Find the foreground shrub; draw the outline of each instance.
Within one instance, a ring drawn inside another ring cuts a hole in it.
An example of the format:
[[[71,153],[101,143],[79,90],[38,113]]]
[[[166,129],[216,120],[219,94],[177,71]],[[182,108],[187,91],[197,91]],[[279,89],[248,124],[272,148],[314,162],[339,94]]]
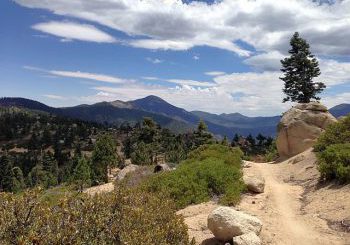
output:
[[[327,147],[325,151],[318,153],[319,165],[319,170],[321,174],[321,178],[327,180],[336,179],[342,182],[350,182],[350,143],[345,144],[338,144],[332,145]]]
[[[134,190],[124,189],[119,189],[114,192],[92,197],[81,195],[72,198],[60,200],[59,204],[52,206],[41,200],[41,193],[37,191],[29,191],[19,195],[4,193],[0,194],[0,244],[126,244],[189,244],[186,225],[183,223],[183,219],[175,214],[173,203],[164,198]]]
[[[350,143],[350,115],[346,117],[345,117],[337,122],[328,126],[326,130],[322,133],[313,149],[317,152],[320,152],[325,150],[327,146],[329,146],[335,144],[339,144]]]
[[[210,198],[217,196],[222,204],[229,205],[234,205],[239,201],[240,195],[244,189],[244,185],[242,181],[241,164],[243,154],[239,149],[216,144],[218,145],[210,145],[202,146],[189,154],[189,158],[180,164],[176,170],[171,172],[164,172],[152,177],[145,182],[141,188],[149,192],[156,193],[163,193],[175,201],[177,208],[182,208],[191,204],[195,204],[210,200]]]
[[[345,117],[337,122],[329,126],[326,130],[320,137],[315,145],[314,149],[317,153],[318,162],[322,180],[332,180],[334,179],[340,181],[341,183],[350,182],[350,115]]]

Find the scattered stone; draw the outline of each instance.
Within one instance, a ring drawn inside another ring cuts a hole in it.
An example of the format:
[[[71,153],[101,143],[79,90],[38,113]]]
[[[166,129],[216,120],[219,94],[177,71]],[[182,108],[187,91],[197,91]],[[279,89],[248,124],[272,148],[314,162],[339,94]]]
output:
[[[262,193],[264,192],[265,182],[264,178],[261,176],[245,176],[243,177],[245,184],[246,184],[249,191],[256,193]]]
[[[242,162],[242,167],[245,168],[250,168],[251,166],[251,164],[245,161]]]
[[[233,240],[233,245],[259,245],[261,244],[261,240],[260,239],[254,232],[249,232],[251,233],[242,234],[244,235],[234,237]]]
[[[337,121],[328,111],[326,107],[317,102],[310,102],[312,103],[299,104],[286,112],[283,116],[278,126],[278,134],[276,143],[279,154],[282,157],[292,157],[304,151],[313,146],[317,139],[327,126]]]
[[[262,228],[262,223],[259,219],[255,217],[239,211],[234,210],[233,208],[221,206],[215,209],[208,217],[208,228],[214,235],[218,240],[226,242],[232,240],[234,236],[239,236],[243,234],[253,232],[258,236]]]

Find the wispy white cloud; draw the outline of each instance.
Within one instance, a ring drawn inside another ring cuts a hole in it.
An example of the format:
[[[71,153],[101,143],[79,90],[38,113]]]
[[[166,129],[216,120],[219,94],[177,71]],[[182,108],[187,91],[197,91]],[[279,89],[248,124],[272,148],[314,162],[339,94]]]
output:
[[[215,83],[211,82],[206,82],[191,80],[174,79],[169,79],[165,81],[167,81],[171,83],[174,83],[180,85],[196,86],[201,87],[212,87],[216,85]]]
[[[205,72],[205,75],[212,76],[214,77],[217,76],[225,75],[227,73],[220,71],[211,71],[209,72]]]
[[[92,80],[103,82],[112,83],[116,83],[118,84],[123,83],[127,83],[134,82],[134,80],[123,79],[118,77],[108,75],[92,73],[76,71],[67,71],[53,70],[48,72],[50,73],[50,74],[63,77],[76,78]]]
[[[45,69],[32,66],[23,66],[24,69],[43,73],[47,76],[47,75],[53,77],[63,77],[81,79],[91,80],[96,81],[109,83],[122,84],[128,84],[136,82],[136,80],[130,79],[126,79],[115,76],[108,75],[104,74],[95,73],[87,72],[76,71],[56,70],[47,70]]]
[[[164,62],[164,60],[159,60],[161,59],[148,57],[146,59],[147,61],[152,63],[155,64],[159,64]]]
[[[43,95],[44,97],[55,100],[67,100],[67,98],[63,96],[51,94],[47,94]]]
[[[112,43],[116,42],[116,39],[107,33],[100,30],[95,27],[96,26],[86,24],[82,24],[74,22],[69,22],[49,21],[51,22],[46,22],[33,25],[32,28],[36,30],[56,36],[61,37],[61,42],[69,42],[73,40],[87,41],[91,42],[104,43]]]
[[[199,55],[194,55],[193,58],[195,60],[199,60],[200,59]]]
[[[149,76],[145,76],[143,77],[142,78],[142,79],[152,81],[161,80],[157,77]]]

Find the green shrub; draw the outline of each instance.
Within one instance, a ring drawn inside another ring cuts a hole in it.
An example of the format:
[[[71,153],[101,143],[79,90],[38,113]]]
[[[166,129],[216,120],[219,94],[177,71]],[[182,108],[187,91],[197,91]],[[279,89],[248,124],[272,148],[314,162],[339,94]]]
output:
[[[342,182],[350,182],[350,143],[345,144],[336,144],[328,146],[323,152],[318,153],[319,165],[319,169],[322,178],[327,180],[336,179]]]
[[[115,192],[91,197],[84,195],[80,195],[70,198],[64,198],[60,200],[58,205],[50,205],[41,199],[41,193],[36,190],[28,191],[20,195],[5,193],[0,193],[0,244],[108,244],[190,244],[186,228],[182,217],[176,215],[173,203],[162,197],[124,188],[119,188]]]
[[[329,146],[335,144],[339,144],[350,143],[350,115],[346,117],[345,117],[337,122],[328,126],[324,133],[322,133],[313,149],[317,152],[320,152],[325,150],[327,146]]]
[[[233,148],[217,144],[215,145],[208,145],[202,146],[190,153],[188,159],[179,164],[178,168],[174,171],[161,173],[148,179],[141,187],[144,190],[155,193],[163,193],[175,201],[177,208],[182,208],[191,204],[195,204],[210,200],[213,197],[218,196],[221,203],[225,205],[235,205],[239,200],[240,194],[244,189],[244,185],[242,181],[242,174],[240,169],[243,153],[237,148]]]
[[[264,156],[264,160],[267,162],[270,162],[276,160],[279,156],[276,144],[276,141],[274,140],[270,147],[267,150],[267,151]]]
[[[319,166],[319,170],[321,174],[321,178],[324,180],[331,180],[335,179],[343,183],[346,182],[350,182],[350,115],[345,117],[337,122],[329,126],[325,131],[319,138],[314,148],[317,153],[317,155]]]

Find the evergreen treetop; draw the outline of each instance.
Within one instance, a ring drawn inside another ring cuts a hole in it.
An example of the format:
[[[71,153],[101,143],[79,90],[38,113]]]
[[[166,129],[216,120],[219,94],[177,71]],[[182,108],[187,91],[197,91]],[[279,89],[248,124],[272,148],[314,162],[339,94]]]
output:
[[[312,99],[319,100],[321,99],[316,95],[320,93],[326,88],[325,83],[312,81],[321,74],[318,62],[314,55],[311,54],[310,50],[310,46],[305,39],[301,38],[297,31],[293,36],[290,41],[291,48],[289,51],[290,56],[281,61],[282,67],[281,71],[284,73],[284,77],[279,78],[284,82],[284,87],[283,91],[286,95],[283,102],[291,101],[301,103],[309,103]]]

